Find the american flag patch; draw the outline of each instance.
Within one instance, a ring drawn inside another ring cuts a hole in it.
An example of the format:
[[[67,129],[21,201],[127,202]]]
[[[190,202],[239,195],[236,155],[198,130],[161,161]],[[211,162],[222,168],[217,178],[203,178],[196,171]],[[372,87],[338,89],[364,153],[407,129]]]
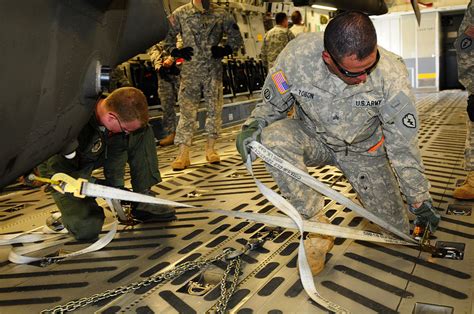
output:
[[[274,82],[280,94],[284,94],[289,90],[289,86],[284,75],[282,71],[278,71],[272,75],[272,79]]]

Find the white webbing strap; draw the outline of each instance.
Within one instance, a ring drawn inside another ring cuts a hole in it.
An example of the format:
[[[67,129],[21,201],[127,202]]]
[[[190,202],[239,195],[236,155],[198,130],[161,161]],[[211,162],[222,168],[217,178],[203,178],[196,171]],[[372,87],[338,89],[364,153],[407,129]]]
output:
[[[153,196],[145,195],[120,189],[96,184],[88,182],[82,183],[81,194],[85,195],[89,197],[97,197],[105,199],[111,199],[125,201],[146,203],[179,207],[192,207],[194,206],[179,203],[177,202],[161,199]]]
[[[75,240],[67,233],[69,232],[65,229],[58,233],[47,226],[43,226],[26,232],[4,235],[0,235],[0,245],[10,245],[16,243],[30,243],[40,241],[44,241],[43,243],[35,244],[22,247],[16,247],[11,250],[9,254],[9,260],[14,263],[21,264],[25,264],[38,261],[42,261],[46,259],[50,262],[54,262],[60,260],[96,251],[101,249],[110,243],[116,234],[118,226],[117,216],[125,220],[126,216],[120,204],[120,200],[149,203],[171,206],[184,207],[192,207],[192,206],[137,193],[86,182],[82,184],[82,189],[81,193],[90,197],[99,197],[105,199],[114,217],[114,221],[104,227],[105,230],[110,229],[106,234],[100,237],[97,241],[85,248],[71,253],[50,257],[33,257],[25,255],[33,252],[46,249],[50,247],[58,245]],[[59,212],[56,218],[60,217]],[[42,228],[42,232],[37,231]]]
[[[335,225],[307,220],[303,220],[303,231],[331,236],[335,237],[346,238],[357,240],[367,241],[390,244],[416,246],[417,244],[393,238],[387,235],[373,232]],[[293,229],[298,229],[298,225],[291,219],[287,217],[255,213],[234,211],[214,209],[205,209],[213,212],[233,217],[245,219],[264,224]]]
[[[53,262],[99,250],[109,244],[115,235],[117,230],[118,223],[115,219],[115,221],[103,227],[106,229],[111,228],[105,235],[100,237],[97,241],[85,248],[78,251],[57,256],[47,257],[35,257],[27,256],[26,254],[46,249],[50,247],[73,241],[73,237],[67,234],[67,230],[64,229],[60,232],[56,232],[50,229],[46,226],[44,226],[45,233],[33,235],[39,238],[34,241],[24,241],[21,243],[37,242],[35,241],[43,240],[46,242],[20,247],[15,247],[11,249],[8,259],[12,262],[18,264],[25,264],[38,261],[44,261],[46,258],[49,262]],[[28,237],[21,236],[18,238],[29,240]],[[25,236],[29,234],[24,233]],[[48,229],[51,231],[46,231]]]
[[[291,218],[298,227],[300,234],[300,242],[298,250],[298,267],[302,284],[306,292],[312,300],[329,310],[338,313],[349,313],[349,311],[325,298],[320,295],[315,286],[312,273],[308,263],[304,247],[303,230],[303,219],[297,210],[286,200],[278,194],[273,191],[260,182],[254,175],[252,168],[252,163],[251,158],[248,158],[246,165],[247,169],[254,179],[262,194],[278,208]]]
[[[112,223],[105,225],[104,229],[110,229],[105,235],[100,237],[94,243],[83,249],[73,252],[50,257],[43,256],[39,257],[33,257],[25,255],[33,252],[38,251],[69,242],[74,240],[68,233],[66,227],[60,231],[55,231],[51,229],[46,225],[26,232],[13,235],[8,235],[11,239],[8,241],[0,242],[0,245],[19,243],[28,243],[40,241],[46,241],[42,243],[20,247],[12,248],[9,254],[9,261],[18,264],[25,264],[40,261],[48,260],[48,262],[52,262],[100,250],[111,242],[115,235],[118,227],[118,223],[115,219]],[[122,208],[117,208],[116,205],[120,204],[109,199],[105,199],[113,215],[124,215]],[[57,219],[61,218],[61,213],[54,213],[52,218]],[[42,228],[42,232],[38,233],[34,231]],[[0,238],[7,236],[0,236]]]
[[[305,184],[320,193],[336,201],[376,224],[406,240],[404,244],[411,244],[415,245],[416,241],[407,235],[352,201],[340,193],[327,186],[323,183],[317,180],[305,172],[300,170],[276,155],[258,142],[254,141],[249,144],[251,151],[258,156],[268,164]],[[301,281],[304,288],[308,295],[316,302],[327,309],[339,313],[349,313],[348,310],[324,298],[317,292],[312,274],[306,257],[303,239],[304,223],[302,218],[298,211],[284,198],[261,183],[255,176],[252,169],[252,162],[249,156],[246,165],[247,169],[252,176],[263,195],[279,209],[289,216],[298,227],[301,235],[299,248],[298,263]],[[324,233],[322,228],[317,231],[317,233]]]
[[[29,243],[36,242],[58,237],[58,235],[54,233],[46,226],[41,226],[25,232],[0,235],[0,246],[5,245],[9,245],[19,243]]]
[[[367,219],[378,225],[384,229],[391,232],[408,242],[417,243],[415,240],[408,235],[394,227],[379,217],[354,202],[337,191],[324,184],[307,173],[297,168],[288,162],[279,157],[261,144],[253,140],[249,145],[253,152],[268,164],[305,184],[320,193],[336,201],[340,204],[352,210]]]

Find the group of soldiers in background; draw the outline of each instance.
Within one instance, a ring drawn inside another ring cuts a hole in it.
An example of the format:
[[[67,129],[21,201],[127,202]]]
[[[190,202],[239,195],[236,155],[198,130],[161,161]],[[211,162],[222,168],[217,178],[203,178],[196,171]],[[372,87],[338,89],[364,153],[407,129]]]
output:
[[[158,142],[160,146],[167,146],[176,143],[179,147],[178,155],[171,167],[176,170],[181,170],[190,165],[189,150],[193,134],[198,106],[202,92],[207,110],[206,129],[208,136],[206,147],[206,157],[209,162],[214,163],[220,162],[220,158],[214,148],[215,141],[221,128],[222,98],[222,66],[219,61],[225,56],[231,54],[242,45],[242,39],[238,27],[231,15],[217,6],[204,4],[208,8],[204,8],[202,1],[195,1],[173,12],[170,18],[171,30],[166,39],[152,46],[147,51],[157,75],[158,94],[163,114],[163,126],[166,136]],[[302,17],[300,11],[294,11],[291,16],[292,27],[288,28],[289,23],[288,16],[282,12],[275,14],[275,26],[265,34],[262,47],[261,56],[264,66],[268,69],[272,67],[278,55],[290,40],[302,32],[306,32],[306,28],[302,22]],[[110,90],[112,91],[120,87],[132,86],[131,80],[127,78],[125,64],[121,64],[112,72]],[[206,36],[216,23],[221,25],[211,38]],[[180,107],[181,117],[179,127],[175,108],[178,103]],[[226,46],[219,46],[222,37],[225,32],[228,38]],[[185,17],[191,15],[195,18],[188,21]],[[202,40],[195,42],[194,35],[198,36]],[[183,36],[187,44],[183,47]],[[183,69],[185,77],[180,79]],[[200,14],[194,14],[202,7]],[[180,83],[184,85],[180,93]]]
[[[307,32],[306,26],[302,23],[302,14],[297,10],[292,13],[291,18],[292,25],[290,29],[288,17],[285,12],[280,12],[275,15],[275,26],[268,31],[264,36],[261,54],[261,58],[264,65],[268,70],[273,67],[275,61],[279,54],[291,40],[302,33]]]
[[[163,111],[163,123],[167,136],[160,141],[160,145],[165,146],[175,143],[179,148],[177,156],[170,166],[175,170],[183,170],[191,164],[189,154],[195,128],[198,109],[203,95],[207,116],[205,126],[207,137],[205,150],[206,160],[210,163],[220,163],[220,157],[214,147],[220,131],[222,123],[223,91],[223,69],[221,60],[225,57],[231,55],[242,46],[243,40],[239,28],[232,15],[224,9],[206,0],[195,0],[176,9],[169,17],[170,28],[166,38],[161,42],[153,46],[147,51],[158,74],[158,93]],[[175,111],[176,99],[180,109],[180,118],[177,124]],[[225,45],[220,44],[225,34],[227,38]]]

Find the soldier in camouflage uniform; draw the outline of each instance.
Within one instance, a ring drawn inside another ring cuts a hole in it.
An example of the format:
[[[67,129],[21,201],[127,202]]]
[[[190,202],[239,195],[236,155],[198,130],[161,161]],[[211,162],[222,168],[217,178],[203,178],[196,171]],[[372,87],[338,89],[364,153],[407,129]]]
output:
[[[306,166],[335,165],[341,170],[357,192],[361,201],[366,208],[404,232],[410,232],[407,214],[400,192],[404,195],[411,211],[417,216],[417,223],[428,225],[434,232],[440,217],[432,207],[429,191],[430,186],[425,176],[418,146],[417,133],[419,122],[405,66],[399,57],[378,46],[374,27],[370,19],[362,13],[348,11],[335,17],[328,25],[323,38],[319,33],[304,33],[288,44],[269,73],[262,90],[263,102],[257,105],[236,139],[237,148],[244,161],[248,158],[247,142],[261,139],[262,143],[281,157],[306,172]],[[267,167],[284,195],[307,220],[328,221],[320,212],[323,205],[323,196],[275,168]],[[320,272],[324,266],[325,253],[333,246],[333,238],[313,234],[304,241],[313,274]],[[294,119],[286,118],[287,112],[294,105],[296,109]]]
[[[149,54],[154,67],[158,74],[158,94],[163,112],[163,124],[164,128],[167,133],[166,137],[159,141],[160,146],[167,146],[173,144],[175,136],[177,123],[175,108],[179,85],[179,75],[180,71],[175,58],[170,55],[163,48],[162,42],[151,47],[147,52]]]
[[[288,42],[295,38],[295,36],[288,28],[288,18],[286,14],[282,12],[276,14],[275,18],[276,24],[273,28],[266,33],[264,37],[261,53],[261,58],[264,65],[269,70],[273,65],[280,52],[284,49]]]
[[[223,57],[231,54],[241,46],[243,42],[238,26],[231,14],[224,9],[206,0],[193,0],[193,1],[176,9],[169,18],[170,24],[170,29],[164,43],[165,49],[169,51],[173,57],[181,57],[188,61],[183,64],[181,71],[181,83],[178,96],[178,101],[181,113],[174,142],[179,145],[178,155],[171,165],[174,170],[181,170],[190,165],[189,152],[196,123],[197,113],[202,90],[207,111],[206,128],[208,139],[206,145],[206,159],[211,163],[220,163],[220,158],[214,148],[215,141],[218,137],[222,122],[221,116],[223,103],[222,83],[223,69],[221,62]],[[176,37],[180,33],[183,43],[183,49],[176,48]],[[219,45],[225,33],[227,36],[226,46]]]
[[[466,179],[463,185],[454,190],[453,196],[460,199],[474,199],[474,43],[474,8],[471,0],[468,6],[464,17],[459,28],[458,35],[455,45],[457,51],[458,71],[459,81],[464,85],[468,92],[467,111],[468,115],[467,126],[467,133],[465,155],[465,169],[469,171]]]
[[[126,71],[126,62],[120,64],[113,69],[110,74],[110,81],[109,92],[111,92],[121,87],[129,87],[133,86],[133,85],[127,76]]]

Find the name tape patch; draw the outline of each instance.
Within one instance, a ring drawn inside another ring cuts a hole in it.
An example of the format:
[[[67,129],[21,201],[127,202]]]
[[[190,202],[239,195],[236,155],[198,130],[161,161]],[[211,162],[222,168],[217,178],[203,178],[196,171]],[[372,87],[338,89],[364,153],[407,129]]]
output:
[[[382,101],[383,100],[355,100],[355,102],[353,105],[356,107],[375,107],[380,105]]]
[[[298,89],[298,91],[297,91],[299,96],[307,98],[313,100],[315,96],[314,93],[309,92],[304,90]]]

